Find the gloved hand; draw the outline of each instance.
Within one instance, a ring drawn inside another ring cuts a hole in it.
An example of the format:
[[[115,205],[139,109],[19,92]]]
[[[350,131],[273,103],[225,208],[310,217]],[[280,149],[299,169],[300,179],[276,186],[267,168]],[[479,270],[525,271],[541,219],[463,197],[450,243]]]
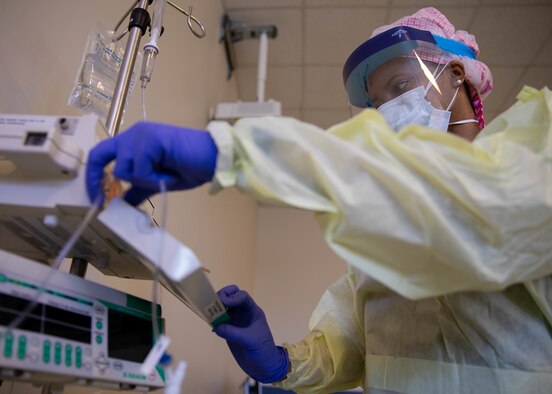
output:
[[[290,365],[289,357],[285,349],[275,344],[263,310],[256,304],[249,294],[235,285],[229,285],[216,292],[227,309],[231,320],[214,328],[214,332],[219,336],[225,339],[235,359],[243,370],[252,378],[263,383],[270,383],[284,379],[288,372]]]
[[[208,132],[169,125],[147,122],[141,122],[135,124],[126,131],[112,138],[103,141],[90,151],[88,158],[86,177],[87,191],[90,199],[94,202],[102,190],[103,169],[112,159],[116,161],[113,173],[115,177],[129,182],[133,185],[126,194],[125,199],[133,205],[137,205],[148,197],[158,192],[160,180],[164,180],[167,190],[180,190],[191,189],[211,180],[214,175],[218,151],[213,139]]]

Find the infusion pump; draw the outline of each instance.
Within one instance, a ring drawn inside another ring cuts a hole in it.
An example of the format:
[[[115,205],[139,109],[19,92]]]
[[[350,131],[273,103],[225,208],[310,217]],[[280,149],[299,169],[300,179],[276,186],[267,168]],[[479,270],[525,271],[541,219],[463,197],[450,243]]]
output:
[[[99,140],[107,138],[102,128],[98,127],[97,116],[64,117],[28,115],[0,115],[0,249],[37,261],[48,263],[54,259],[69,237],[77,228],[91,205],[86,192],[85,181],[86,160],[89,152]],[[201,263],[190,249],[155,224],[149,212],[132,207],[120,198],[114,198],[90,223],[66,257],[83,259],[93,265],[105,275],[136,279],[150,279],[158,267],[160,283],[209,324],[216,325],[228,318],[225,310],[208,279]]]
[[[3,379],[23,379],[33,382],[55,382],[60,379],[88,385],[112,384],[118,387],[154,388],[163,386],[163,372],[159,369],[152,375],[144,376],[137,371],[152,343],[150,304],[113,289],[93,284],[82,279],[59,273],[40,297],[40,303],[19,328],[7,333],[5,327],[29,301],[40,287],[40,279],[50,270],[38,263],[51,263],[81,223],[91,206],[85,188],[85,172],[88,153],[100,139],[108,138],[94,115],[68,117],[0,114],[0,352],[0,364]],[[136,279],[152,279],[155,273],[161,284],[212,327],[228,320],[228,315],[195,254],[177,239],[157,226],[150,212],[129,205],[121,198],[114,198],[94,216],[66,257],[87,261],[105,275]]]
[[[142,392],[164,387],[165,372],[159,365],[147,376],[138,370],[151,348],[153,341],[152,310],[150,302],[60,271],[52,271],[49,267],[0,250],[0,379],[29,381],[36,384],[43,383],[71,384],[137,391]],[[38,301],[18,327],[8,331],[8,326],[34,300]],[[161,333],[163,325],[160,305],[155,309]]]

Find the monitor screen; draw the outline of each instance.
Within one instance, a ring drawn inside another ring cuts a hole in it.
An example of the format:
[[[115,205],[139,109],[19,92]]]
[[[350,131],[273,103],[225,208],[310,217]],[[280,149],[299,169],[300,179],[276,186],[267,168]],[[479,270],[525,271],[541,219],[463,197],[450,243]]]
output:
[[[140,363],[144,361],[153,345],[153,334],[152,321],[148,319],[144,319],[139,317],[111,309],[109,309],[108,316],[108,357],[113,358]]]
[[[19,324],[18,329],[55,336],[84,343],[90,343],[91,339],[91,317],[40,303],[37,303],[32,309],[24,320]],[[0,294],[0,325],[7,326],[15,319],[17,315],[26,309],[31,301],[18,297],[5,294]]]

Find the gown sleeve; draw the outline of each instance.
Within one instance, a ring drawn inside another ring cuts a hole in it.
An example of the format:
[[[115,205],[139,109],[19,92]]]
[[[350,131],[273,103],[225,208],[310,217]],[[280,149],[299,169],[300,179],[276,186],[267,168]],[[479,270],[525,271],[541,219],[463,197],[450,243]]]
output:
[[[546,87],[540,91],[524,87],[517,103],[489,124],[472,143],[451,134],[414,125],[407,126],[398,133],[391,130],[376,110],[366,110],[357,116],[326,131],[295,119],[274,117],[242,119],[233,126],[222,122],[211,122],[208,128],[216,142],[219,152],[213,190],[234,186],[258,199],[314,211],[330,247],[347,262],[407,298],[416,299],[462,291],[491,291],[552,274],[552,94]]]

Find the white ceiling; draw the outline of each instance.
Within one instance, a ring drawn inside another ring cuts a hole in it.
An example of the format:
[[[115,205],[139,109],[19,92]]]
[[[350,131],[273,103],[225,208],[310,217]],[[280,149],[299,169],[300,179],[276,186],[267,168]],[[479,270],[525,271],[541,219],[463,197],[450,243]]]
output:
[[[516,94],[524,84],[541,87],[546,85],[552,89],[552,0],[435,0],[431,2],[419,0],[223,0],[230,19],[257,25],[277,25],[278,37],[269,41],[269,54],[266,97],[282,102],[284,115],[293,116],[326,127],[347,119],[350,113],[342,83],[341,73],[343,63],[352,50],[367,39],[374,28],[415,12],[419,8],[431,5],[443,12],[458,29],[466,30],[475,35],[480,47],[480,59],[488,64],[493,73],[495,88],[484,104],[487,121],[514,104]],[[256,99],[258,40],[245,40],[235,44],[238,82],[241,100],[252,101]]]

